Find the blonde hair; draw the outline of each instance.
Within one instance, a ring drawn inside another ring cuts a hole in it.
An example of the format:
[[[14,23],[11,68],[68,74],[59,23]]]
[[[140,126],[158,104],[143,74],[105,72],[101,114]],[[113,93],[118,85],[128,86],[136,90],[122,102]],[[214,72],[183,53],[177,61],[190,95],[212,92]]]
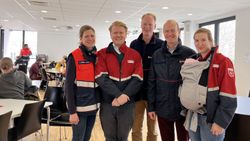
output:
[[[5,57],[1,59],[0,62],[0,68],[3,70],[10,70],[8,69],[13,68],[13,63],[11,59],[12,58],[6,57]]]
[[[194,34],[193,38],[195,41],[195,35],[199,33],[203,33],[207,34],[208,38],[208,40],[212,42],[213,45],[213,40],[211,31],[205,28],[199,28]]]
[[[156,16],[152,13],[148,13],[144,14],[141,18],[141,21],[145,16],[149,16],[153,17],[153,18],[156,23]]]
[[[93,27],[89,25],[83,25],[80,29],[79,34],[79,38],[81,38],[85,31],[90,30],[92,30],[95,34],[95,31]]]
[[[128,29],[128,28],[125,23],[124,23],[120,21],[116,21],[114,22],[110,25],[109,29],[110,33],[112,31],[112,27],[115,26],[117,26],[125,28],[126,33]]]

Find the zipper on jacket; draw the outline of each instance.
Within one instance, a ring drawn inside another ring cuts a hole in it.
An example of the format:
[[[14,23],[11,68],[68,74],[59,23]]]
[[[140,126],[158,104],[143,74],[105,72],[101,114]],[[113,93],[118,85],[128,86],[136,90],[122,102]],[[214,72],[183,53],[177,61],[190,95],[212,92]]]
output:
[[[121,82],[122,69],[122,62],[123,61],[119,62],[120,67],[120,71],[118,72],[120,72],[119,81]]]

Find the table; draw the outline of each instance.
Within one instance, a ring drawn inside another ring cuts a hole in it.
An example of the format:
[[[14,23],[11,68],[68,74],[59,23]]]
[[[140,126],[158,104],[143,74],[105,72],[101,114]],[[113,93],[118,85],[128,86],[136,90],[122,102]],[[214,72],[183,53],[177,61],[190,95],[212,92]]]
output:
[[[35,87],[40,88],[40,86],[42,81],[40,80],[32,80],[31,83],[32,81],[32,86],[37,86]]]
[[[224,141],[249,141],[250,139],[250,107],[250,98],[245,96],[237,96],[237,106],[236,111],[231,123],[230,124],[226,130],[226,133]]]
[[[250,107],[249,109],[250,105],[250,98],[245,96],[237,96],[237,105],[238,103],[237,108],[235,113],[237,114],[246,115],[250,115]]]
[[[17,117],[21,116],[22,111],[25,105],[26,104],[33,103],[37,101],[26,100],[12,99],[0,99],[0,115],[5,113],[9,111],[12,111],[11,120],[11,124],[13,124],[13,119]],[[48,106],[52,105],[52,102],[48,102],[46,101],[44,106],[47,110],[48,117],[47,124],[47,141],[49,141],[49,128],[50,112],[50,107]]]

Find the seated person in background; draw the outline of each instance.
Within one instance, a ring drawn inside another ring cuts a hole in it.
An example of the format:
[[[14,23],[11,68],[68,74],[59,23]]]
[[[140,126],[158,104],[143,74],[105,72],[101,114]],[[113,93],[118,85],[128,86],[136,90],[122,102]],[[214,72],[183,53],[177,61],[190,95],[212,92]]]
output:
[[[63,76],[65,76],[66,70],[66,68],[67,56],[63,56],[62,60],[58,62],[57,63],[55,67],[55,69],[59,71],[61,73],[62,73]]]
[[[5,57],[1,59],[0,64],[0,68],[2,72],[2,73],[0,76],[0,98],[7,98],[20,99],[24,99],[24,90],[28,89],[31,85],[31,81],[26,75],[26,74],[13,68],[13,63],[11,59],[12,58]]]
[[[40,69],[42,65],[43,62],[41,58],[37,58],[36,62],[32,65],[29,71],[29,76],[31,80],[41,80],[41,76],[42,78],[41,74]]]

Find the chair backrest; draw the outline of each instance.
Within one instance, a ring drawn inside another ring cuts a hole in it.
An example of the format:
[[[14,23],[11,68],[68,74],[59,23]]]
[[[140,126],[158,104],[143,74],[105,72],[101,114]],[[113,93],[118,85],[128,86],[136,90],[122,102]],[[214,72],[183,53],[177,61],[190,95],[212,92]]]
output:
[[[44,106],[45,101],[41,101],[37,102],[28,104],[25,105],[20,117],[17,122],[15,120],[16,135],[17,139],[20,139],[24,137],[41,129],[41,118],[42,110]]]
[[[8,141],[8,129],[11,116],[12,112],[13,111],[10,111],[2,115],[0,115],[0,141]]]
[[[51,110],[55,109],[58,110],[62,112],[67,112],[66,102],[65,97],[63,90],[63,88],[61,87],[52,87],[48,86],[45,91],[45,94],[44,99],[47,101],[49,101],[53,103],[54,104],[50,106]]]

